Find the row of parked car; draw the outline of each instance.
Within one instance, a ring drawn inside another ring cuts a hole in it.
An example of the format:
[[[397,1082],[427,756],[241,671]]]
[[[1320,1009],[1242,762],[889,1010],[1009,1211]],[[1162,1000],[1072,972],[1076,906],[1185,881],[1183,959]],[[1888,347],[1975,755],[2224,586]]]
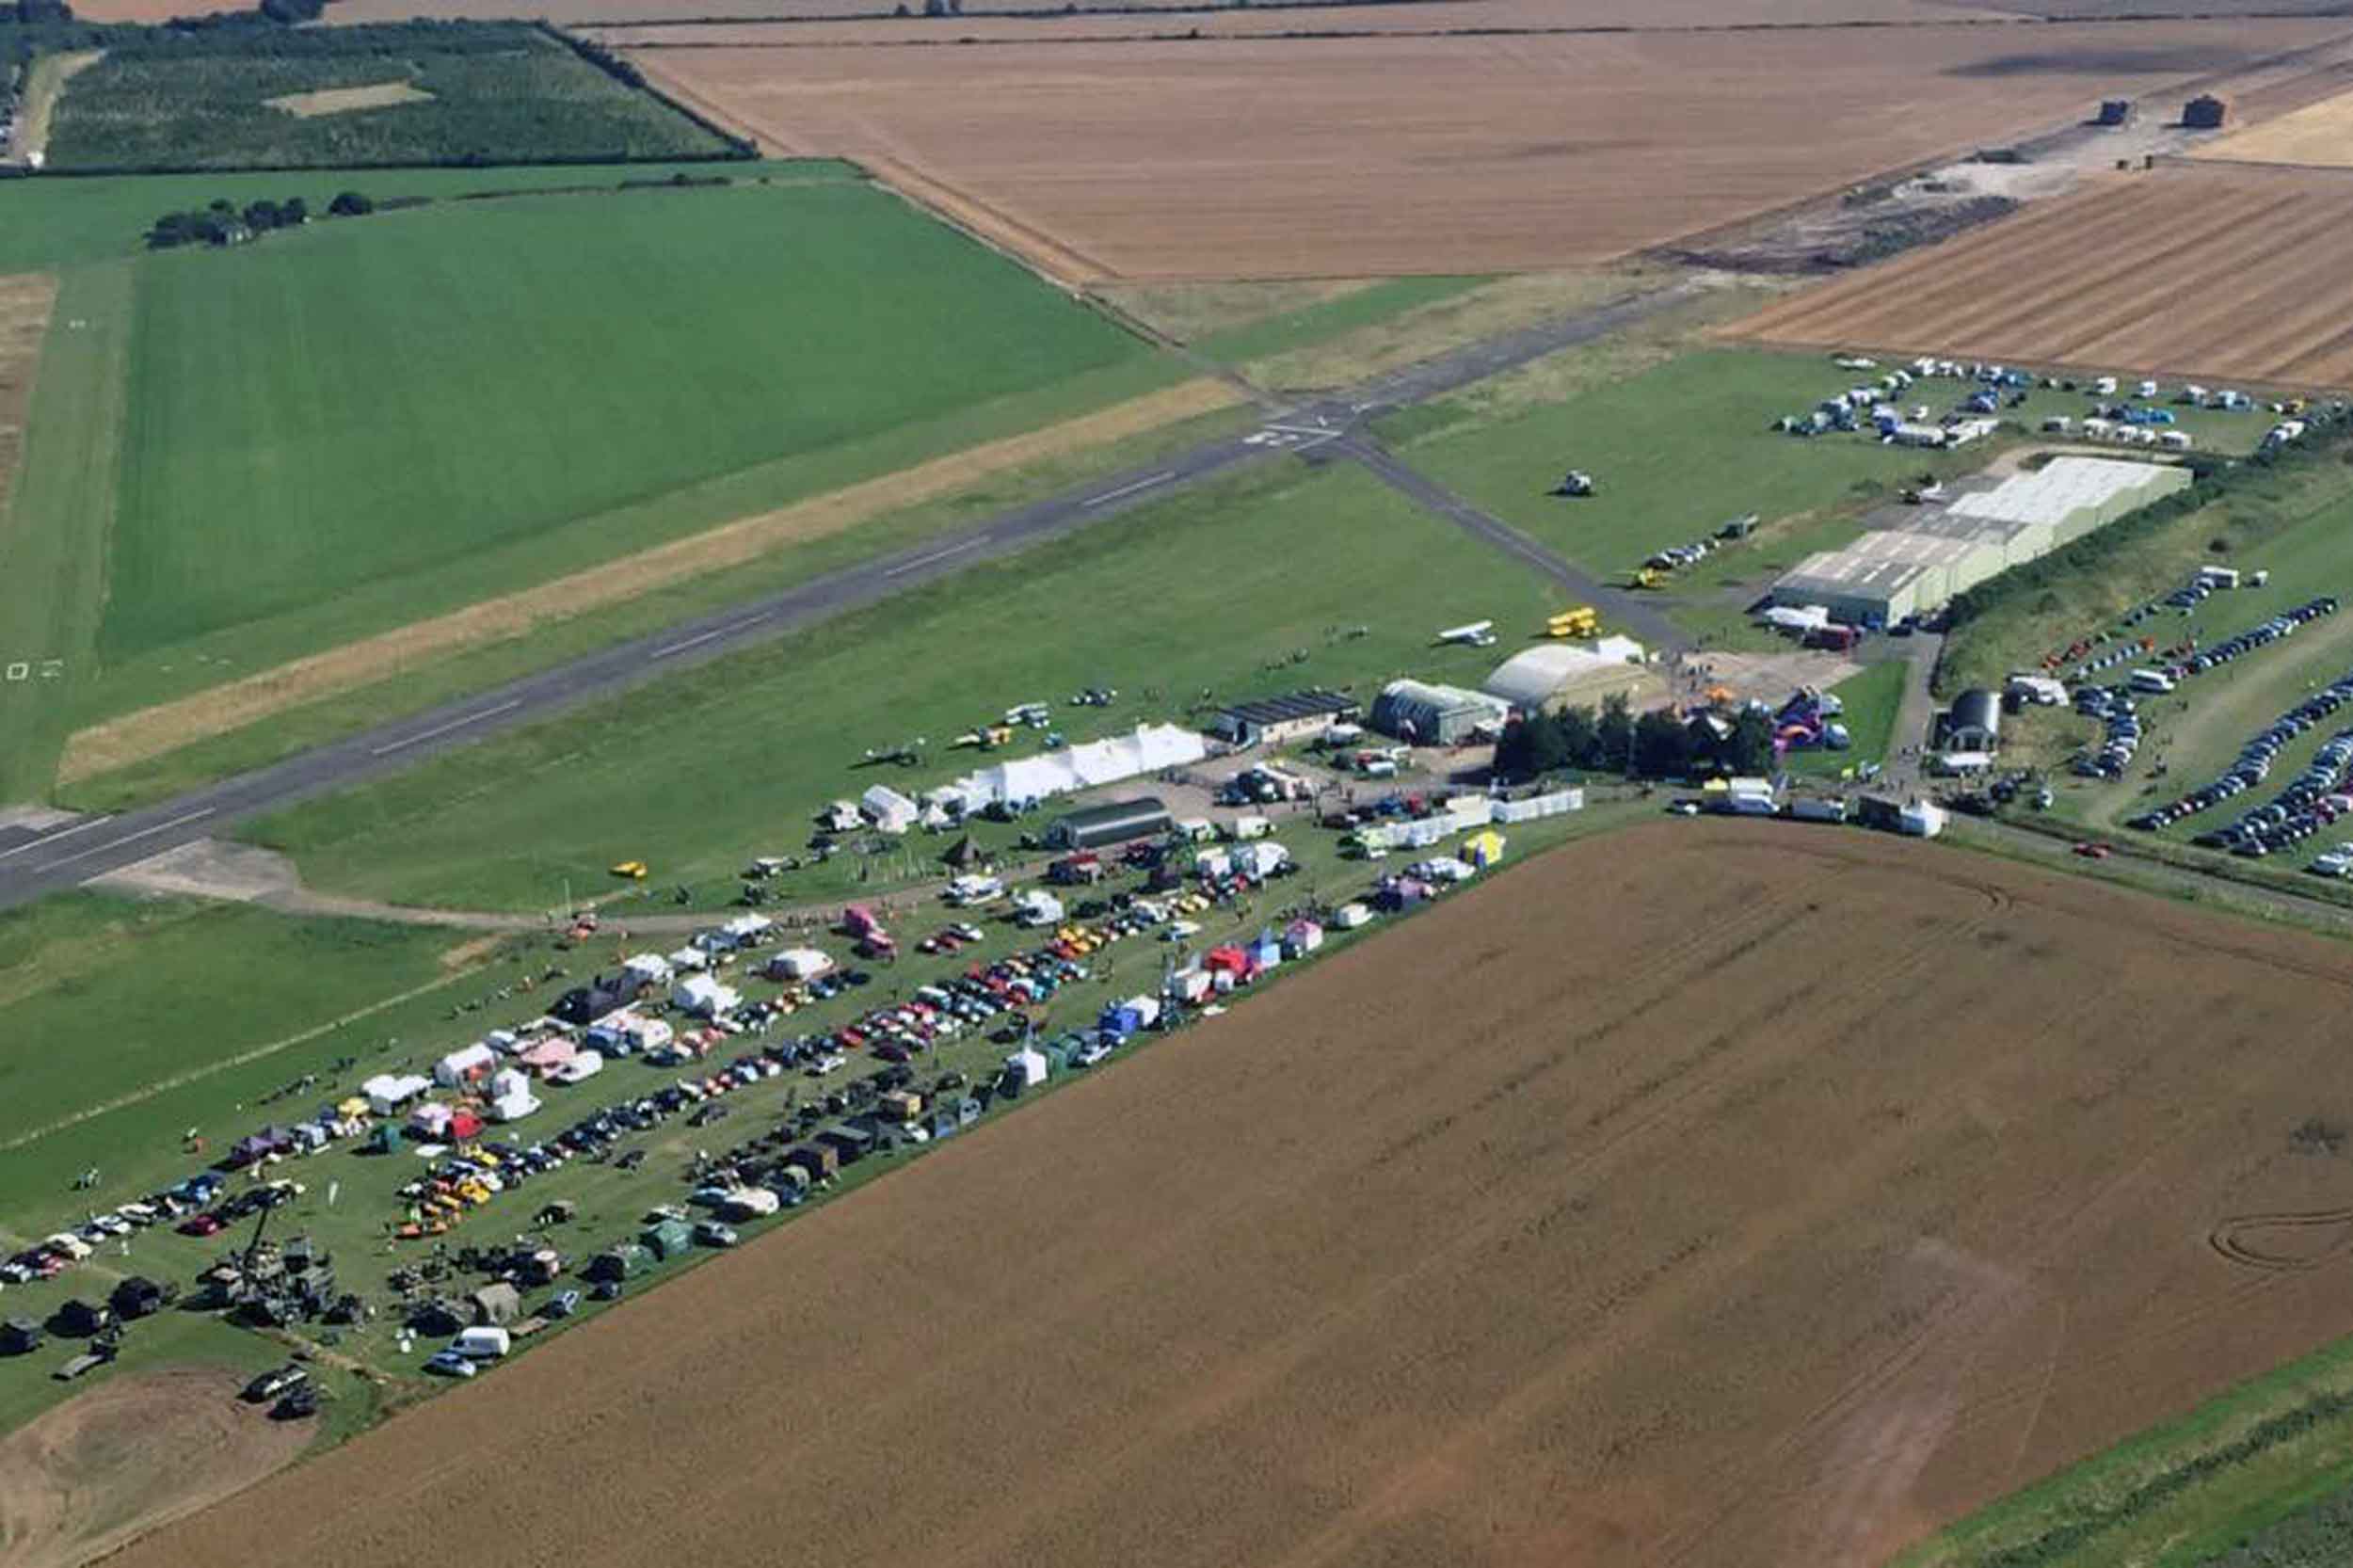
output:
[[[2199,842],[2253,857],[2278,853],[2311,838],[2353,808],[2353,793],[2347,793],[2348,774],[2353,772],[2353,730],[2340,730],[2325,742],[2303,772],[2269,802],[2248,810],[2225,828],[2200,836]]]
[[[2289,744],[2328,718],[2353,697],[2353,674],[2347,674],[2288,711],[2249,739],[2233,764],[2221,776],[2153,809],[2128,820],[2128,826],[2152,831],[2163,828],[2238,796],[2265,782],[2279,753]],[[2211,847],[2225,847],[2222,830],[2195,840]]]

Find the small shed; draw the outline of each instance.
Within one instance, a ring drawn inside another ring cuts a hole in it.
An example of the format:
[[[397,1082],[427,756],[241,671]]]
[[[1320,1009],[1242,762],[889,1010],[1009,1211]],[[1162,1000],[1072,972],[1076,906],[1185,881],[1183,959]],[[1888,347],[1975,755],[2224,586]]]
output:
[[[1276,744],[1305,736],[1318,734],[1333,725],[1356,719],[1362,713],[1359,702],[1345,694],[1317,689],[1307,689],[1271,698],[1236,703],[1221,709],[1210,723],[1211,733],[1235,745]]]
[[[499,1280],[471,1291],[467,1299],[474,1325],[505,1326],[521,1317],[521,1301],[515,1286]]]
[[[1068,812],[1055,819],[1047,828],[1046,840],[1049,847],[1066,851],[1083,851],[1164,834],[1172,827],[1172,818],[1163,801],[1157,797],[1145,796],[1108,802]]]
[[[2227,120],[2229,105],[2227,100],[2213,94],[2201,94],[2189,100],[2184,106],[2182,123],[2185,128],[2202,130],[2220,129]]]

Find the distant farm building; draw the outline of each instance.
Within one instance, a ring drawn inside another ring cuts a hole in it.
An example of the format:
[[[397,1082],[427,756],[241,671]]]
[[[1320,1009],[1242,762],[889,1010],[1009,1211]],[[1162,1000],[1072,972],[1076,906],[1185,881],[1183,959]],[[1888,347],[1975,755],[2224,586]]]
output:
[[[1305,690],[1275,697],[1233,704],[1221,709],[1209,726],[1212,733],[1234,745],[1276,744],[1319,733],[1332,725],[1354,720],[1361,714],[1361,704],[1345,694],[1318,690]]]
[[[1907,509],[1898,526],[1878,529],[1840,550],[1811,554],[1774,584],[1769,600],[1774,606],[1823,606],[1833,619],[1848,624],[1892,623],[1912,615],[1929,616],[1955,596],[2001,571],[2028,562],[2190,485],[2192,475],[2180,467],[2103,458],[2059,456],[2035,471],[2014,474],[1991,487],[1961,494],[1943,506]]]
[[[1376,730],[1412,744],[1450,745],[1468,741],[1481,727],[1499,727],[1509,715],[1510,703],[1484,693],[1401,679],[1385,687],[1374,703],[1370,723]]]
[[[2222,128],[2226,120],[2229,109],[2228,101],[2212,94],[2202,94],[2189,100],[2184,106],[2182,120],[2184,128],[2208,130]]]
[[[1653,680],[1643,664],[1642,645],[1625,637],[1609,637],[1589,645],[1549,643],[1529,648],[1503,662],[1482,684],[1481,691],[1524,712],[1550,712],[1569,707],[1597,707],[1613,694],[1636,699]]]

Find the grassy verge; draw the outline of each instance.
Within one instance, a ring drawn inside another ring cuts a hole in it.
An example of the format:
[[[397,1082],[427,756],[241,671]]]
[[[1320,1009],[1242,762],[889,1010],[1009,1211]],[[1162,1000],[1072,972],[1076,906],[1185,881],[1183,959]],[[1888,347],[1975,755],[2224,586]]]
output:
[[[1847,776],[1860,763],[1883,761],[1889,749],[1910,667],[1903,660],[1891,659],[1872,664],[1831,689],[1844,705],[1842,721],[1849,730],[1850,745],[1844,751],[1810,750],[1790,754],[1790,770],[1808,776]]]
[[[1901,1556],[1895,1568],[2192,1568],[2234,1546],[2252,1532],[2353,1480],[2353,1340],[2342,1341],[2210,1400],[2180,1419],[2146,1432],[1973,1515]]]

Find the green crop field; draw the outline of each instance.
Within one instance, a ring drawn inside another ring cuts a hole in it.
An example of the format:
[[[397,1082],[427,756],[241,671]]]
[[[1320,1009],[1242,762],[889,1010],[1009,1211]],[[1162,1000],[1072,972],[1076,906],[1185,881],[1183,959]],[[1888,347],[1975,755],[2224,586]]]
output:
[[[1109,711],[1064,709],[1070,735],[1182,714],[1205,688],[1229,698],[1321,682],[1370,688],[1404,673],[1477,682],[1497,661],[1496,651],[1430,646],[1435,628],[1480,617],[1534,629],[1558,602],[1541,580],[1350,469],[1301,479],[1287,470],[1203,488],[1108,526],[904,597],[780,644],[251,825],[246,836],[292,852],[313,883],[400,900],[464,906],[548,907],[623,857],[648,860],[662,883],[725,879],[750,856],[796,848],[813,810],[874,780],[856,766],[865,748],[926,736],[934,744],[925,768],[888,772],[895,788],[926,788],[975,764],[941,744],[1017,701],[1053,700],[1091,684],[1119,687],[1124,700]]]
[[[74,77],[59,102],[47,152],[55,170],[219,169],[424,164],[616,161],[731,155],[732,145],[643,88],[624,84],[543,32],[518,23],[482,25],[392,25],[288,32],[246,27],[118,49]],[[376,94],[311,101],[302,95],[371,88]]]

